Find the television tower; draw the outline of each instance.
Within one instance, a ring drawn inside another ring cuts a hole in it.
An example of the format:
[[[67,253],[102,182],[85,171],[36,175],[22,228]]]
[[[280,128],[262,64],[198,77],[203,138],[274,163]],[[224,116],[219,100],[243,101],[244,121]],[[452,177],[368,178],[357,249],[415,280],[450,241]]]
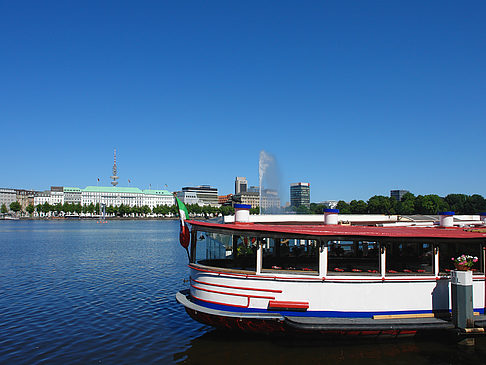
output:
[[[117,179],[120,178],[117,176],[117,172],[116,155],[116,149],[114,149],[114,163],[112,173],[113,171],[113,176],[111,176],[112,181],[111,184],[115,187],[118,183]]]

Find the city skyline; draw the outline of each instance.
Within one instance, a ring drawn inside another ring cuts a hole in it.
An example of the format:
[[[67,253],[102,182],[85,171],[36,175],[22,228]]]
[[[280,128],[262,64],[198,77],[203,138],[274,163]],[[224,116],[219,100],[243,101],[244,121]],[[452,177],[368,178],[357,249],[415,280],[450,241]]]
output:
[[[275,155],[281,171],[282,201],[288,200],[288,185],[298,180],[312,183],[312,201],[364,199],[403,188],[417,195],[461,193],[486,195],[486,172],[481,167],[486,130],[484,100],[486,95],[484,2],[453,3],[433,2],[382,3],[374,2],[329,3],[313,2],[296,5],[280,2],[139,4],[132,6],[109,1],[102,3],[71,4],[5,3],[1,5],[0,39],[5,50],[0,60],[0,117],[3,133],[0,187],[42,190],[50,186],[91,186],[99,182],[108,185],[116,147],[119,185],[175,190],[185,186],[209,184],[225,195],[234,191],[234,176],[246,176],[250,185],[258,185],[258,157],[261,149]]]

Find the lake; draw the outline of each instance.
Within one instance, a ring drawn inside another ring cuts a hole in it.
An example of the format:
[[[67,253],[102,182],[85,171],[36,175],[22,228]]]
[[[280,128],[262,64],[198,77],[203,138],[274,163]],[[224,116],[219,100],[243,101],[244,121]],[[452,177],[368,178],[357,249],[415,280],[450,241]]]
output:
[[[178,242],[179,223],[175,221],[109,221],[106,225],[87,220],[59,221],[0,221],[0,364],[7,364],[232,364],[415,364],[486,364],[486,338],[478,339],[474,348],[464,350],[445,338],[412,339],[378,342],[329,343],[318,339],[314,340],[294,338],[270,338],[221,332],[193,321],[175,299],[175,292],[188,287],[187,255]]]

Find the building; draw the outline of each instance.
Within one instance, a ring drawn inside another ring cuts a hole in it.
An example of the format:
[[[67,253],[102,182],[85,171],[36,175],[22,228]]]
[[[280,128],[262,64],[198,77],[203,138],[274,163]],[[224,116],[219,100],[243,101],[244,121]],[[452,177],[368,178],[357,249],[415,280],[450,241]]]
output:
[[[300,183],[294,183],[290,184],[290,202],[292,207],[298,207],[302,205],[310,207],[310,183],[298,182]]]
[[[4,188],[0,188],[0,207],[4,204],[9,211],[10,209],[10,204],[17,201],[16,192],[16,190],[12,189]]]
[[[63,188],[64,196],[64,202],[70,204],[81,204],[82,202],[82,189],[74,187],[65,187]]]
[[[104,204],[107,206],[120,206],[121,204],[133,207],[135,206],[140,207],[146,205],[152,209],[160,205],[175,205],[174,196],[168,190],[142,190],[138,188],[111,186],[106,187],[102,186],[89,186],[84,189],[73,187],[51,187],[51,190],[36,193],[34,200],[34,205],[47,203],[51,205],[68,203],[73,204],[89,205]]]
[[[140,207],[146,205],[153,209],[155,207],[161,205],[174,205],[175,201],[173,196],[168,190],[143,190],[133,187],[123,187],[113,186],[107,187],[89,186],[82,190],[81,199],[81,205],[98,204],[104,204],[107,206],[120,206],[121,204],[132,207]]]
[[[236,177],[235,184],[235,194],[239,194],[247,191],[248,184],[247,181],[246,177]]]
[[[200,201],[198,197],[196,192],[178,191],[176,194],[178,199],[182,201],[185,205],[195,204],[199,205],[203,205]]]
[[[218,196],[218,203],[222,205],[226,204],[230,204],[231,206],[233,194],[230,194],[226,195]]]
[[[262,196],[261,203],[262,209],[280,208],[281,204],[279,196],[277,191],[267,189],[262,190]],[[233,202],[239,204],[248,204],[254,207],[260,207],[260,196],[259,192],[248,191],[242,193],[233,195]]]
[[[390,193],[390,197],[396,199],[397,201],[401,201],[404,195],[410,192],[407,190],[391,190]]]
[[[24,212],[26,208],[26,207],[34,204],[34,199],[37,192],[32,190],[16,189],[15,188],[16,194],[16,201],[21,204],[21,208]]]
[[[183,187],[181,192],[181,196],[187,196],[183,193],[195,193],[198,200],[198,204],[203,206],[206,205],[215,206],[219,206],[218,199],[218,189],[211,187],[208,185],[200,185],[195,187]]]

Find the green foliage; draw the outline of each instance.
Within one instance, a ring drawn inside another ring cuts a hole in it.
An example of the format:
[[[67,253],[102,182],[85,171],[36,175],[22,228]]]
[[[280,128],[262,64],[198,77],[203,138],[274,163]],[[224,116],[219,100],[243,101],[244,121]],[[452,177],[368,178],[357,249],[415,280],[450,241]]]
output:
[[[5,204],[2,204],[0,210],[0,212],[4,214],[8,212],[8,210]]]
[[[10,210],[15,211],[13,212],[17,212],[21,211],[21,206],[19,202],[12,202],[10,205]]]
[[[260,212],[260,211],[259,207],[254,207],[250,209],[250,214],[255,215],[259,214]]]
[[[367,203],[362,200],[352,200],[349,205],[350,207],[351,213],[358,214],[363,214],[367,213],[368,207]]]
[[[368,201],[368,212],[374,214],[396,214],[395,204],[396,200],[392,198],[378,195],[371,197]]]
[[[26,211],[31,215],[34,211],[35,209],[33,204],[31,204],[26,207]]]
[[[221,214],[224,216],[233,215],[235,212],[234,208],[231,206],[221,206],[219,209]]]
[[[344,201],[340,200],[337,204],[336,209],[339,209],[339,212],[342,214],[350,214],[351,212],[351,208],[349,204]]]

